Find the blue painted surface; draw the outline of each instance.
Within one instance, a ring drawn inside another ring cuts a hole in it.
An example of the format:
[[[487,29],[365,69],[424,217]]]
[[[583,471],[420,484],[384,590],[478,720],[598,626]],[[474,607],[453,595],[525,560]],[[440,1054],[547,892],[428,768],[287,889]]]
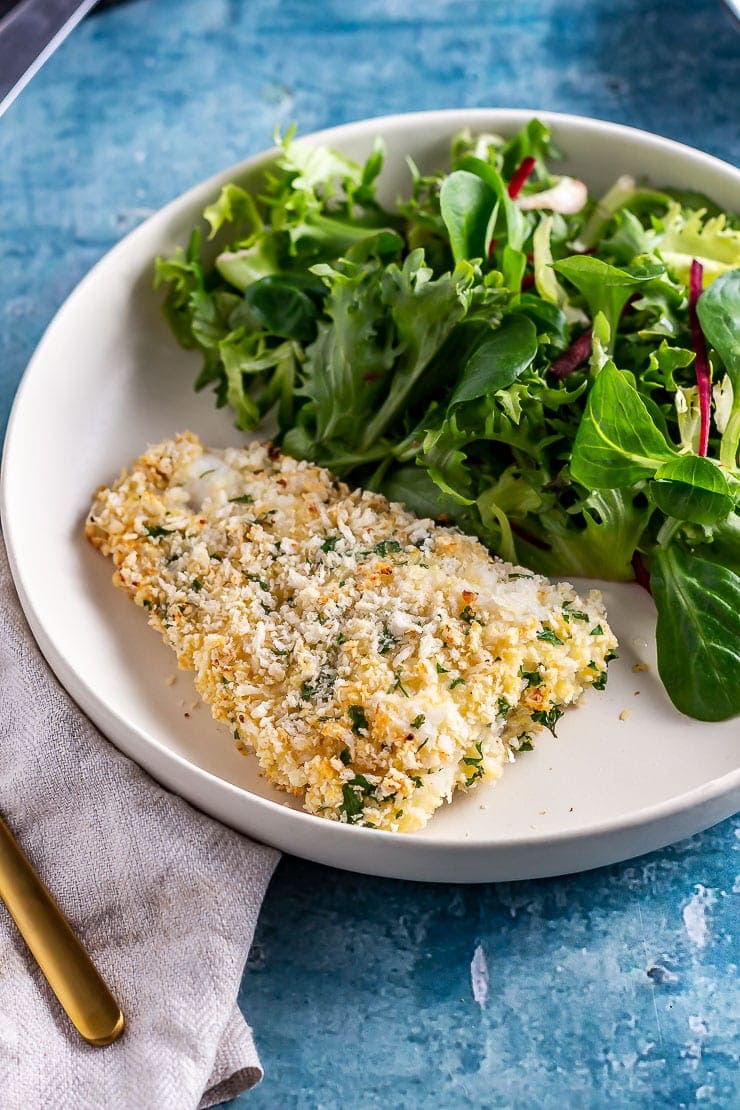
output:
[[[49,318],[94,261],[152,210],[208,174],[266,146],[275,125],[298,119],[302,131],[387,112],[460,105],[518,105],[578,112],[642,126],[739,162],[740,38],[718,0],[486,0],[251,0],[138,0],[88,19],[45,67],[0,123],[0,419],[4,422],[19,377]],[[241,1003],[255,1029],[268,1077],[260,1088],[233,1103],[238,1107],[556,1107],[738,1105],[737,875],[738,821],[716,829],[651,857],[582,877],[472,888],[423,886],[356,877],[292,860],[284,860],[269,892],[244,980]]]

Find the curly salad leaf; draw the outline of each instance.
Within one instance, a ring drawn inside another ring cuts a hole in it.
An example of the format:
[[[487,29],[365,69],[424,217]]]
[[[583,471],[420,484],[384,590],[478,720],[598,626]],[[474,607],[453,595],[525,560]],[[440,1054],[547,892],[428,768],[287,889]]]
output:
[[[440,518],[480,537],[492,551],[544,573],[606,578],[649,582],[657,605],[660,674],[679,710],[708,721],[740,713],[740,637],[732,614],[740,583],[739,447],[740,435],[740,222],[706,198],[621,177],[602,198],[590,197],[583,183],[558,175],[548,127],[534,119],[512,139],[463,132],[452,139],[449,168],[424,174],[410,162],[409,194],[390,209],[379,204],[377,189],[385,155],[378,141],[364,164],[287,136],[259,192],[229,183],[207,208],[186,249],[157,261],[156,281],[166,289],[164,310],[178,343],[201,352],[203,365],[195,388],[214,387],[217,406],[229,405],[239,428],[251,432],[270,416],[284,451],[325,465],[351,483],[378,490],[424,516]]]

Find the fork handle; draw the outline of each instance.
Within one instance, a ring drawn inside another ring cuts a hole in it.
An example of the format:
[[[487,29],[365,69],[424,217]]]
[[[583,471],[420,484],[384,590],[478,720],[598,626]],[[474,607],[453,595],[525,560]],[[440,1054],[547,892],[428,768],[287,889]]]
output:
[[[124,1017],[112,994],[63,914],[16,841],[4,820],[0,816],[0,896],[56,997],[80,1035],[89,1043],[102,1046],[109,1044],[120,1036],[124,1027]]]

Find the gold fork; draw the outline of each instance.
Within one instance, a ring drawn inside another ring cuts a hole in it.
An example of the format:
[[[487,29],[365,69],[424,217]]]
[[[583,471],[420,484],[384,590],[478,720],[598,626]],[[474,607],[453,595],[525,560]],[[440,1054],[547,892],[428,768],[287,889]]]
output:
[[[119,1037],[124,1027],[124,1018],[119,1006],[84,948],[54,900],[16,841],[4,820],[0,816],[0,896],[55,995],[80,1035],[89,1043],[101,1046],[108,1045]]]

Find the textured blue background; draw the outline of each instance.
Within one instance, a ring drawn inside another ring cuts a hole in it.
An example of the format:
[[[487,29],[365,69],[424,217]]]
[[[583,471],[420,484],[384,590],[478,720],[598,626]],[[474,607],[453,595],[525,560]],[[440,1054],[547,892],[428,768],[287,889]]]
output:
[[[0,123],[0,420],[4,424],[15,387],[42,330],[63,299],[99,256],[155,208],[204,176],[268,145],[273,126],[297,120],[304,131],[370,115],[433,107],[515,105],[571,111],[634,124],[690,143],[734,162],[740,161],[740,36],[717,0],[361,0],[137,0],[89,18],[53,57]],[[241,1003],[255,1030],[267,1073],[264,1084],[232,1105],[281,1108],[556,1107],[737,1105],[740,1004],[738,995],[737,822],[729,823],[654,856],[581,877],[471,888],[420,886],[353,876],[285,859],[269,892],[244,980]]]

